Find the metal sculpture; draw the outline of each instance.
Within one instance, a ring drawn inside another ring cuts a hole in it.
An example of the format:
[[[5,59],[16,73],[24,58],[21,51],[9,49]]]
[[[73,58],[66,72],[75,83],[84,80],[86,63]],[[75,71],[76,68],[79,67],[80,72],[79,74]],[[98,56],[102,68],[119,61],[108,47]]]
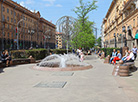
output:
[[[62,17],[58,20],[56,24],[57,28],[57,31],[62,33],[62,38],[64,41],[64,43],[65,41],[67,45],[66,49],[67,47],[67,52],[68,54],[68,50],[69,42],[71,39],[73,35],[75,30],[74,31],[75,27],[75,24],[77,20],[74,18],[70,16],[64,16]]]

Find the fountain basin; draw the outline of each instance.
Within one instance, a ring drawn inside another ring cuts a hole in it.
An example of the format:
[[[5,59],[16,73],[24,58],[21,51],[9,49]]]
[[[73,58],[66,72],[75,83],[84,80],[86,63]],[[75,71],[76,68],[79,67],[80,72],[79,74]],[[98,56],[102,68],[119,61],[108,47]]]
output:
[[[92,67],[92,65],[85,66],[77,65],[67,65],[67,67],[66,68],[52,67],[45,67],[33,66],[33,69],[43,71],[74,71],[85,70],[93,68]]]

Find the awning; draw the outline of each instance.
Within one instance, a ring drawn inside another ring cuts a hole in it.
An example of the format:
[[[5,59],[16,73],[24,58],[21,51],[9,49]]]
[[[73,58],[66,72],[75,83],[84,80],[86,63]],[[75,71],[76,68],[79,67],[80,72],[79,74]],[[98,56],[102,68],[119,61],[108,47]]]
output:
[[[138,39],[138,32],[135,36],[135,39]]]

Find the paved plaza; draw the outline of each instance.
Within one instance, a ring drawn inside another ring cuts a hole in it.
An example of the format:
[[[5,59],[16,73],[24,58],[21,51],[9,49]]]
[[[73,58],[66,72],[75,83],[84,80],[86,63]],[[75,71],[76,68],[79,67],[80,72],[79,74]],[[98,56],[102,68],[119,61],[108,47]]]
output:
[[[80,71],[70,71],[66,72],[62,71],[43,71],[33,70],[32,67],[35,64],[28,64],[9,67],[2,70],[1,68],[0,79],[0,102],[138,102],[138,71],[134,72],[132,76],[128,77],[121,77],[117,76],[117,77],[112,76],[112,73],[114,66],[109,64],[104,64],[102,60],[98,58],[94,55],[91,55],[87,60],[83,61],[90,64],[94,67],[92,69]]]

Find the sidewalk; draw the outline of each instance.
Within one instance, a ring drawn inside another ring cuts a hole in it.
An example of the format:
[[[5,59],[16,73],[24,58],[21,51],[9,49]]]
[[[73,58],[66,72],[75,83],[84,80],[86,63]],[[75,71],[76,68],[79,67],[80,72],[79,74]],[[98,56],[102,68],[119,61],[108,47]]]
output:
[[[104,65],[103,60],[98,59],[95,55],[93,55],[88,59],[90,60],[85,60],[86,63],[90,63],[93,67],[92,69],[88,70],[81,71],[67,72],[58,72],[42,71],[32,70],[32,66],[35,64],[29,64],[12,67],[6,68],[3,73],[0,73],[0,102],[125,102],[137,102],[138,98],[138,91],[135,85],[138,83],[137,79],[138,75],[137,72],[133,73],[133,76],[127,78],[123,78],[117,77],[112,76],[113,66],[114,65],[105,64]],[[50,83],[49,86],[51,85],[51,82],[55,82],[59,83],[55,88],[53,87],[39,87],[40,83]],[[64,84],[63,89],[59,86],[63,84]],[[134,82],[135,84],[134,86],[133,84]],[[133,97],[132,95],[131,93],[133,93]]]

